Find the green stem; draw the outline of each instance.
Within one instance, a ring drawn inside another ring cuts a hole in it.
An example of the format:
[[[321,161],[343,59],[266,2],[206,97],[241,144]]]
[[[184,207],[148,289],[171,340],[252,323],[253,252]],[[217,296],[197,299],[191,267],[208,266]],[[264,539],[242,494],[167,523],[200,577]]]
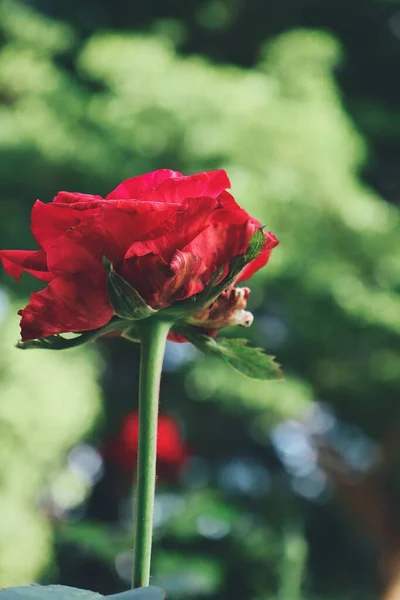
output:
[[[156,471],[156,458],[157,426],[160,382],[163,359],[167,337],[171,324],[167,322],[150,319],[136,322],[141,341],[141,351],[139,397],[139,442],[137,468],[137,478],[135,500],[134,527],[134,554],[132,578],[132,588],[149,586],[152,539],[154,502]]]

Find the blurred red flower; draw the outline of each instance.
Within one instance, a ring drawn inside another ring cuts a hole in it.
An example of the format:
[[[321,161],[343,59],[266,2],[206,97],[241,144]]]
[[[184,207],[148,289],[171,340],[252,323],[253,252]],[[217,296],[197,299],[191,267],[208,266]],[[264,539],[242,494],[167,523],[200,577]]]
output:
[[[188,447],[182,436],[178,423],[173,417],[166,415],[159,415],[158,424],[157,447],[157,472],[159,477],[166,479],[175,478],[179,473],[186,463],[190,455]],[[107,444],[103,453],[105,459],[118,466],[126,475],[130,476],[135,472],[138,449],[139,429],[139,419],[137,411],[128,414],[123,421],[121,428],[117,437]]]

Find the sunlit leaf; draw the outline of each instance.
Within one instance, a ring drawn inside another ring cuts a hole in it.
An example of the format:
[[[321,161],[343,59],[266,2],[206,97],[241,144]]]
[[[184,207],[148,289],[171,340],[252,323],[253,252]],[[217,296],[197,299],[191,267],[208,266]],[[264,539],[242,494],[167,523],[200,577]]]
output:
[[[247,339],[218,338],[217,341],[203,334],[196,327],[188,327],[181,330],[182,334],[200,350],[205,354],[217,356],[227,362],[235,369],[248,377],[257,379],[270,380],[278,379],[282,377],[282,372],[274,357],[266,354],[262,349],[249,346]]]
[[[265,354],[262,349],[250,346],[247,339],[240,339],[220,338],[218,341],[218,346],[221,351],[221,356],[237,370],[249,377],[260,379],[278,379],[282,377],[282,373],[280,367],[275,361],[275,357]]]

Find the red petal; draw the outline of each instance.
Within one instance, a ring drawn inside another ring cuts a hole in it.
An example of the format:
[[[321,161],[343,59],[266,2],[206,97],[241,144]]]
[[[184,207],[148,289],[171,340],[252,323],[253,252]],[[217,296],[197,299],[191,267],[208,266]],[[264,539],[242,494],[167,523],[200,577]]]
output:
[[[181,204],[188,198],[197,198],[204,197],[217,198],[225,189],[230,187],[230,182],[225,170],[217,170],[215,171],[204,172],[188,176],[178,176],[172,179],[167,179],[160,185],[145,196],[147,200],[161,201],[167,203],[172,203]]]
[[[195,256],[201,257],[201,269],[198,274],[203,283],[203,286],[208,284],[213,273],[222,266],[229,265],[233,257],[244,254],[247,248],[251,236],[255,229],[254,225],[249,220],[239,225],[228,225],[224,223],[215,223],[206,229],[186,246],[183,250]]]
[[[53,200],[54,203],[74,204],[75,203],[83,203],[87,204],[96,203],[99,201],[104,201],[104,198],[98,195],[85,194],[74,192],[60,191]]]
[[[177,210],[175,205],[168,207],[161,203],[130,201],[107,201],[99,197],[86,196],[91,200],[83,201],[85,195],[71,194],[77,200],[69,202],[58,201],[53,203],[47,204],[37,201],[33,207],[31,218],[31,227],[33,235],[41,247],[46,251],[61,236],[82,224],[88,222],[94,215],[99,215],[99,222],[104,223],[103,231],[110,239],[110,245],[114,241],[119,249],[123,248],[123,254],[135,240],[141,240],[169,218]],[[65,191],[58,196],[70,196]]]
[[[121,260],[135,242],[143,243],[144,239],[150,240],[156,237],[163,236],[174,228],[177,209],[176,205],[168,206],[160,203],[142,202],[125,202],[118,203],[110,202],[102,207],[102,214],[101,223],[107,243],[108,258],[114,261]]]
[[[46,254],[42,251],[18,250],[4,250],[0,252],[0,258],[6,272],[14,277],[15,281],[18,281],[24,271],[34,276],[43,281],[50,282],[53,278],[53,274],[49,272],[46,260]]]
[[[107,199],[140,199],[144,195],[160,185],[165,180],[180,176],[182,176],[181,173],[166,169],[161,169],[131,178],[124,181],[116,187],[113,191],[108,194]]]
[[[87,271],[98,272],[103,272],[102,257],[104,253],[104,249],[105,243],[103,230],[95,217],[91,217],[88,221],[70,229],[60,236],[48,247],[47,254],[47,262],[50,270],[55,276],[59,276]]]
[[[218,204],[216,200],[211,198],[193,198],[185,200],[175,213],[174,220],[171,224],[169,231],[157,238],[146,241],[139,241],[134,243],[129,249],[126,254],[126,259],[135,256],[142,256],[149,253],[160,254],[165,260],[170,261],[177,250],[181,250],[186,246],[203,231],[208,227],[214,218],[213,213],[218,208]]]
[[[33,206],[31,214],[31,230],[34,237],[43,250],[46,250],[55,240],[72,227],[75,227],[84,220],[88,219],[92,213],[91,211],[84,212],[74,209],[74,205],[58,203],[53,203],[45,204],[38,200]]]
[[[103,269],[102,262],[103,255],[115,263],[122,260],[127,250],[135,240],[149,238],[158,233],[170,230],[175,222],[169,221],[176,211],[176,206],[167,207],[143,202],[123,202],[123,206],[112,201],[96,210],[96,213],[85,221],[67,231],[53,242],[47,250],[47,259],[49,268],[55,275],[59,275],[87,270]]]
[[[266,239],[264,248],[258,257],[246,266],[241,273],[236,281],[238,282],[243,281],[248,279],[257,271],[265,265],[266,265],[273,249],[279,244],[278,240],[272,232],[267,232],[265,235]]]
[[[117,272],[136,289],[146,302],[152,307],[156,309],[166,306],[169,304],[165,299],[165,289],[168,282],[174,275],[170,268],[164,259],[158,255],[152,254],[148,254],[144,256],[134,256],[129,259],[122,261],[116,268]]]
[[[132,178],[127,180],[122,183],[106,197],[109,199],[137,199],[167,203],[180,204],[188,198],[209,197],[215,198],[220,195],[223,190],[230,187],[230,182],[225,171],[219,170],[200,173],[188,176],[184,176],[178,172],[167,170],[160,170],[140,176]]]
[[[220,266],[228,265],[233,257],[245,253],[251,236],[260,224],[252,220],[242,210],[230,212],[221,206],[220,199],[200,198],[187,200],[177,212],[173,229],[164,235],[146,242],[137,242],[132,245],[119,268],[122,276],[132,284],[153,308],[161,308],[169,305],[176,301],[183,300],[203,290],[209,282],[212,275]],[[247,220],[244,221],[242,211]],[[156,259],[158,255],[162,260]]]
[[[177,251],[169,264],[160,255],[150,254],[143,256],[134,256],[123,261],[117,268],[122,277],[134,287],[151,307],[158,309],[169,306],[174,302],[185,299],[197,293],[203,289],[204,285],[198,276],[202,263],[201,259],[191,254]]]
[[[84,331],[94,329],[104,325],[113,317],[113,311],[110,305],[106,289],[106,277],[105,272],[100,276],[87,273],[81,273],[69,278],[57,277],[42,291],[33,293],[29,303],[21,313],[21,334],[23,342],[30,339],[41,338],[60,333]]]
[[[224,210],[219,212],[219,220],[220,222],[224,221],[228,223],[242,223],[250,219],[251,219],[245,210],[240,207],[232,195],[228,191],[224,191],[218,196],[218,200]]]

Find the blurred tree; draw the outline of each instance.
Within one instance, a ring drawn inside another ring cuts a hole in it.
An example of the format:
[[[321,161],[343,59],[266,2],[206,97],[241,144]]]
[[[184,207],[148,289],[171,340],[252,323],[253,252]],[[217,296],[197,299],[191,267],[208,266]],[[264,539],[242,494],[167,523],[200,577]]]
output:
[[[259,0],[199,0],[183,3],[178,0],[171,0],[167,3],[157,0],[144,3],[127,3],[123,0],[115,0],[111,3],[107,0],[61,0],[56,3],[46,0],[28,0],[27,4],[34,6],[48,15],[71,23],[81,38],[86,39],[99,30],[110,29],[122,31],[168,31],[179,43],[180,52],[187,54],[199,53],[213,60],[251,67],[257,64],[264,39],[294,28],[318,28],[334,34],[344,46],[346,59],[336,75],[343,90],[346,105],[357,125],[369,141],[370,159],[363,169],[363,176],[388,200],[398,204],[400,195],[400,178],[397,166],[400,159],[399,127],[400,87],[397,74],[400,51],[400,20],[399,3],[395,0],[353,0],[350,6],[347,1],[287,0],[278,3]]]
[[[196,358],[187,346],[169,345],[162,397],[163,410],[182,419],[194,455],[180,485],[159,492],[156,530],[155,579],[177,597],[239,597],[257,599],[282,595],[329,598],[373,599],[377,579],[373,554],[332,503],[312,436],[324,434],[358,474],[370,471],[379,459],[376,444],[398,418],[400,299],[399,211],[361,184],[358,177],[365,163],[366,149],[342,106],[333,75],[342,51],[332,35],[310,30],[290,31],[267,45],[254,69],[212,64],[206,57],[178,55],[175,46],[177,28],[164,26],[154,34],[96,33],[82,45],[72,28],[31,11],[26,5],[0,0],[0,22],[4,43],[0,58],[0,172],[2,184],[0,231],[3,247],[26,247],[29,208],[36,196],[47,201],[59,188],[104,194],[120,180],[140,172],[166,166],[188,172],[226,166],[238,200],[282,240],[268,268],[252,282],[252,307],[257,316],[251,335],[255,343],[277,354],[286,371],[286,381],[274,384],[249,381],[212,361]],[[117,539],[104,530],[88,529],[86,521],[58,528],[61,565],[64,539],[90,549],[125,581],[129,570],[129,555],[120,552],[131,544],[121,529],[127,517],[124,488],[117,485],[108,499],[113,505]],[[127,410],[133,409],[139,348],[113,340],[102,345],[108,363],[104,383],[107,424],[105,435],[113,438]],[[399,487],[392,483],[386,492],[396,502]],[[27,277],[17,289],[24,294],[33,287]],[[312,399],[332,408],[310,408]],[[111,591],[114,579],[99,591]],[[96,586],[85,573],[84,584]]]
[[[0,527],[0,586],[8,586],[32,582],[49,564],[53,536],[51,524],[37,505],[38,501],[45,507],[50,501],[56,503],[65,510],[87,494],[88,485],[73,476],[63,478],[60,468],[69,449],[75,444],[91,429],[100,410],[100,393],[95,381],[99,359],[88,352],[67,353],[62,355],[57,353],[26,353],[13,348],[18,318],[8,315],[4,302],[1,307],[0,338],[0,375],[1,387],[0,420],[1,437],[0,450],[1,510]],[[16,307],[11,306],[15,314]]]

